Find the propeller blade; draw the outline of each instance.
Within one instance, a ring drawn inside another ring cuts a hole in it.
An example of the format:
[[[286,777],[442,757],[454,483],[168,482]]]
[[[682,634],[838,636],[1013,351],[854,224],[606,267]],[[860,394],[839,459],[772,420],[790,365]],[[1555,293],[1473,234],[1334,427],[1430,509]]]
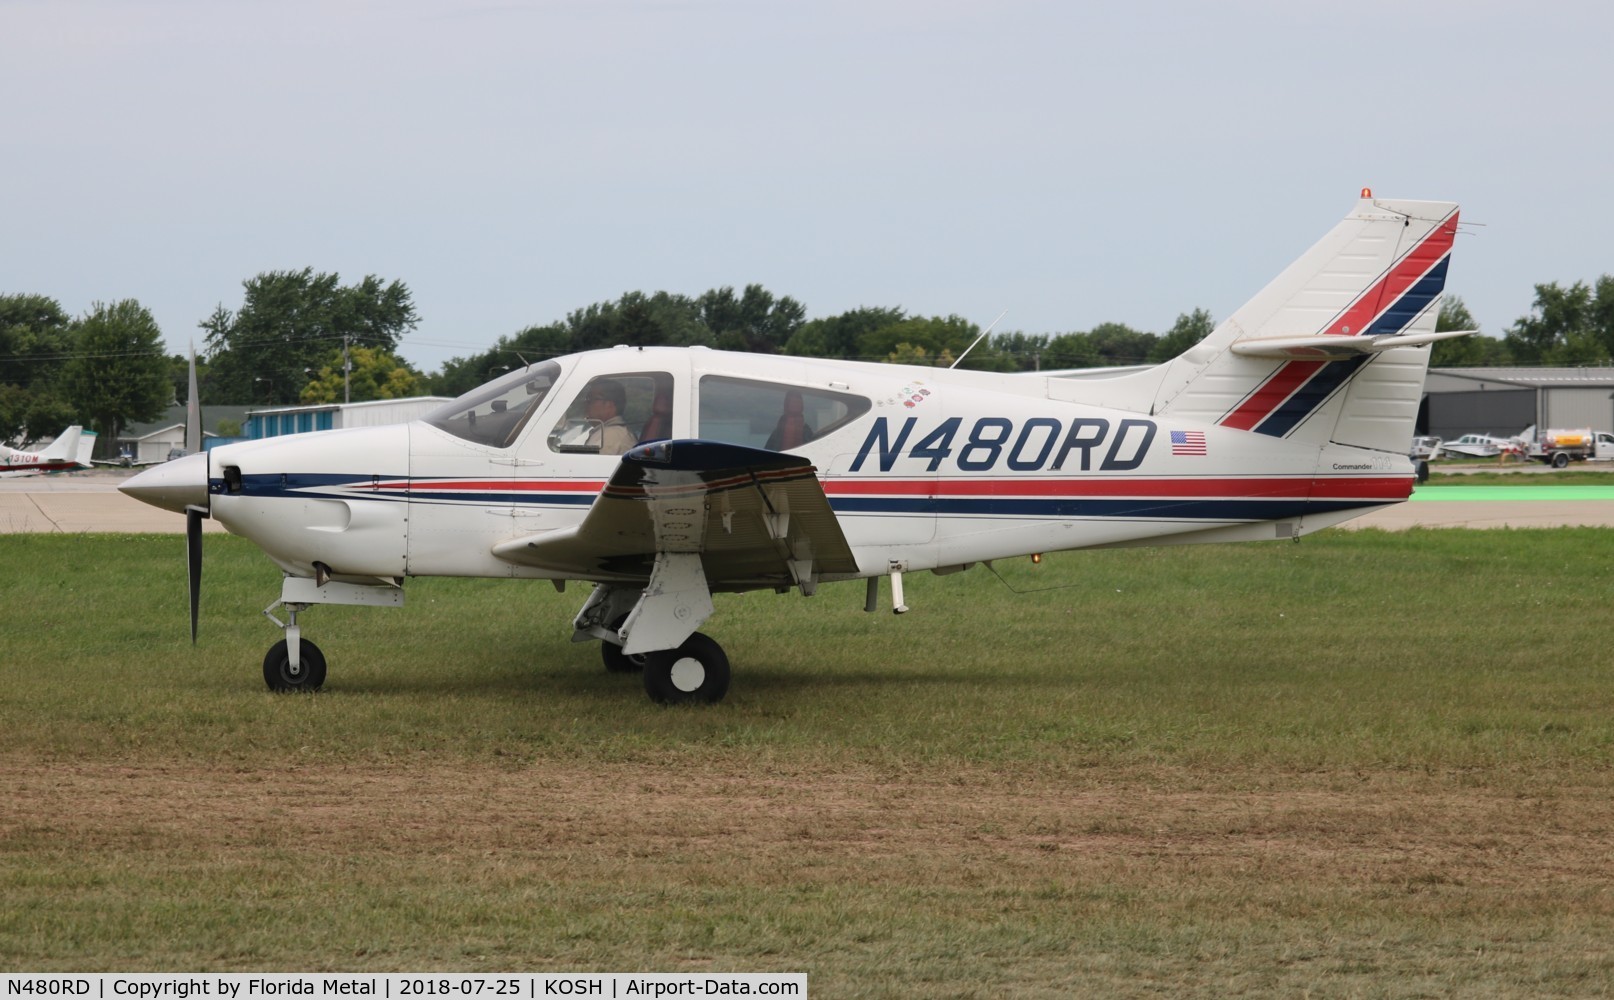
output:
[[[202,520],[210,516],[207,508],[194,505],[187,505],[185,511],[187,520],[186,524],[187,556],[189,575],[189,601],[191,633],[193,644],[197,643],[199,596],[201,579],[202,557]]]

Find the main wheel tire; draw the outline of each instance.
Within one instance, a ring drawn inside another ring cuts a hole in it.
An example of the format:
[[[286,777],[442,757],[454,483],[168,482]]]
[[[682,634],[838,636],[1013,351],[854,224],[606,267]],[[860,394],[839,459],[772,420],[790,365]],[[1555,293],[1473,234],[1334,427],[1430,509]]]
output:
[[[1569,457],[1566,453],[1560,452],[1553,454],[1551,461],[1551,466],[1555,469],[1562,469],[1567,467],[1569,463]]]
[[[300,640],[299,653],[299,670],[294,674],[291,669],[288,642],[284,638],[270,648],[263,662],[264,681],[271,690],[279,692],[303,691],[310,692],[319,690],[323,684],[327,673],[326,661],[321,650],[313,643],[305,639]]]
[[[652,700],[660,704],[705,703],[709,704],[721,701],[727,693],[730,681],[730,667],[725,653],[717,642],[704,634],[696,632],[677,649],[646,654],[643,677],[646,691]]]

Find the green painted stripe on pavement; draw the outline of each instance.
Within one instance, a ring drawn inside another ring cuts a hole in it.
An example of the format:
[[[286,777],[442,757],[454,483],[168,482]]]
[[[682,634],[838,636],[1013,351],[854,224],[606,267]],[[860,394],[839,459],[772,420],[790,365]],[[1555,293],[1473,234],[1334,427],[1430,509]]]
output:
[[[1596,500],[1614,500],[1614,486],[1420,486],[1416,487],[1411,498],[1415,501],[1465,501],[1552,500],[1573,501]]]

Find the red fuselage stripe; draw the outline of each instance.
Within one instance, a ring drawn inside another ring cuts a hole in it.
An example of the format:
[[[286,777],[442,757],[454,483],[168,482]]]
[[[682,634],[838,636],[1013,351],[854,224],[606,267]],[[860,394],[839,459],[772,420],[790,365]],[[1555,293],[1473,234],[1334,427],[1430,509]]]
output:
[[[1148,480],[1142,479],[878,480],[824,480],[825,493],[831,496],[883,495],[910,496],[1154,497],[1190,498],[1405,498],[1410,495],[1413,479],[1409,477],[1282,478],[1246,479],[1233,478]]]

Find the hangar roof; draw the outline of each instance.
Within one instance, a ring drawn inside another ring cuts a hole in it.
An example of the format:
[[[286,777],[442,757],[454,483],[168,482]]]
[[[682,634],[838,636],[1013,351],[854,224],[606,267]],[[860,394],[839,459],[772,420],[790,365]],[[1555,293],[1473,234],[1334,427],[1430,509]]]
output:
[[[1430,369],[1427,390],[1435,392],[1472,390],[1486,383],[1517,388],[1614,388],[1614,366],[1594,367],[1459,367]]]

